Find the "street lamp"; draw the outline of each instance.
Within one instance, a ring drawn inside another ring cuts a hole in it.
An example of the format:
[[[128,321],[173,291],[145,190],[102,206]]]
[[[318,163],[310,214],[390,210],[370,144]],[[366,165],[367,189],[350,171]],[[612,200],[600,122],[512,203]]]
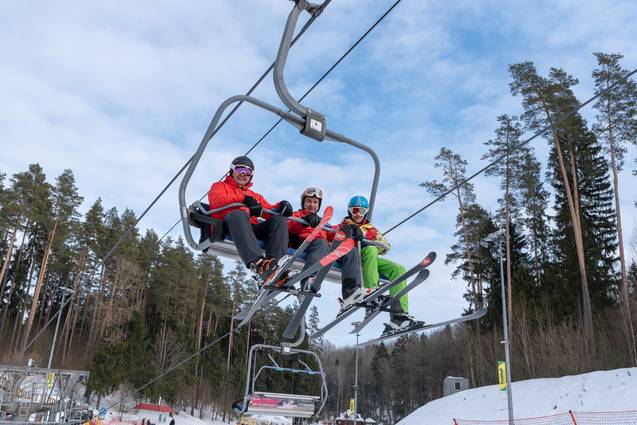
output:
[[[507,383],[506,388],[507,392],[508,414],[509,425],[514,425],[513,412],[512,389],[510,366],[510,358],[509,343],[508,324],[505,286],[503,256],[503,242],[505,233],[503,228],[488,235],[482,239],[481,243],[492,243],[497,242],[498,246],[498,250],[501,284],[502,311],[504,339],[501,343],[504,344],[505,350],[505,357],[506,379]]]
[[[355,371],[354,394],[354,425],[357,425],[358,407],[357,403],[358,397],[358,349],[359,337],[360,333],[358,331],[356,334],[355,358]],[[352,322],[352,326],[357,328],[360,322]]]

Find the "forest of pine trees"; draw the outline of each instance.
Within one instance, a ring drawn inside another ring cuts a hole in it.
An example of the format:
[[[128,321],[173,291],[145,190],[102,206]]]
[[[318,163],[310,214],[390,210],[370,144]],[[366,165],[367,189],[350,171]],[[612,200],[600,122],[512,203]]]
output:
[[[479,243],[488,233],[505,228],[505,277],[511,334],[512,378],[518,380],[637,365],[636,325],[637,315],[637,265],[625,248],[632,238],[621,225],[619,178],[627,150],[637,142],[637,87],[633,79],[622,82],[597,100],[593,123],[573,111],[580,103],[573,90],[579,81],[562,69],[553,67],[543,76],[530,61],[509,66],[511,94],[521,101],[523,114],[494,116],[494,134],[480,150],[485,161],[501,160],[485,174],[498,181],[501,192],[496,210],[481,205],[471,182],[446,195],[457,215],[454,245],[436,248],[455,269],[452,277],[466,286],[467,312],[488,305],[489,313],[480,321],[359,350],[359,409],[365,416],[392,424],[426,402],[442,396],[442,380],[449,375],[469,377],[472,387],[497,383],[496,362],[502,358],[500,279],[497,247]],[[51,180],[39,164],[31,164],[27,170],[9,176],[0,171],[0,355],[1,363],[24,364],[29,356],[44,366],[53,335],[50,328],[31,346],[32,337],[62,308],[61,286],[75,291],[63,311],[54,367],[91,370],[88,392],[99,398],[116,390],[133,400],[156,400],[160,397],[190,413],[205,406],[220,420],[232,417],[231,403],[242,397],[248,348],[255,342],[277,343],[294,309],[271,304],[244,329],[233,333],[231,316],[253,300],[258,292],[241,263],[226,271],[217,257],[193,253],[180,238],[160,240],[152,229],[140,234],[133,211],[108,208],[99,198],[81,215],[83,200],[70,169]],[[355,349],[320,341],[312,348],[318,351],[326,371],[330,396],[324,414],[332,417],[347,409],[353,394]],[[434,158],[441,177],[422,183],[423,193],[439,196],[465,179],[469,168],[479,168],[447,146]],[[592,73],[597,94],[613,86],[629,72],[621,67],[622,55],[595,53],[599,65]],[[317,393],[318,382],[297,376],[264,375],[263,385],[276,392]],[[546,161],[538,159],[532,144],[519,145],[538,129],[550,151]],[[319,312],[313,307],[308,318],[308,327],[316,330]],[[111,247],[127,231],[123,244],[110,256]],[[153,378],[181,363],[179,367],[148,385]]]

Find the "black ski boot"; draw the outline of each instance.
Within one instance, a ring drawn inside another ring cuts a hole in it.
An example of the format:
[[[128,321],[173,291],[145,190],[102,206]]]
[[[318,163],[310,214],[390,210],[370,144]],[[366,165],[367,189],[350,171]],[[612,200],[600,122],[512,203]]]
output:
[[[385,336],[396,332],[422,326],[426,322],[417,320],[412,316],[408,314],[404,313],[392,313],[390,316],[390,322],[385,324],[384,330],[381,336]]]

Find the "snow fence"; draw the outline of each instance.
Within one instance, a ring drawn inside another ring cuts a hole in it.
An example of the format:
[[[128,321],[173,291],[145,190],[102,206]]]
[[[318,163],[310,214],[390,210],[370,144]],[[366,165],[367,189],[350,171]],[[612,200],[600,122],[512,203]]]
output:
[[[569,410],[568,412],[554,415],[526,418],[518,418],[514,419],[515,425],[605,425],[610,424],[637,425],[637,410],[616,412],[574,412]],[[508,424],[508,419],[488,421],[481,420],[453,419],[453,425],[504,425]]]

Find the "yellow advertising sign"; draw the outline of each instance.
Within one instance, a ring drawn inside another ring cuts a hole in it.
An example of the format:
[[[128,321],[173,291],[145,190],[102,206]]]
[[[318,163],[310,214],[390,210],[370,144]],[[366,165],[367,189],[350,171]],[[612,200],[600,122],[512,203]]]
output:
[[[48,373],[47,376],[47,387],[49,390],[53,388],[55,379],[55,374],[51,373]]]
[[[355,407],[355,401],[356,400],[352,399],[350,401],[350,409],[349,409],[352,414],[353,415]]]
[[[506,391],[507,387],[506,372],[506,365],[504,361],[498,361],[498,373],[499,387],[500,391]]]

